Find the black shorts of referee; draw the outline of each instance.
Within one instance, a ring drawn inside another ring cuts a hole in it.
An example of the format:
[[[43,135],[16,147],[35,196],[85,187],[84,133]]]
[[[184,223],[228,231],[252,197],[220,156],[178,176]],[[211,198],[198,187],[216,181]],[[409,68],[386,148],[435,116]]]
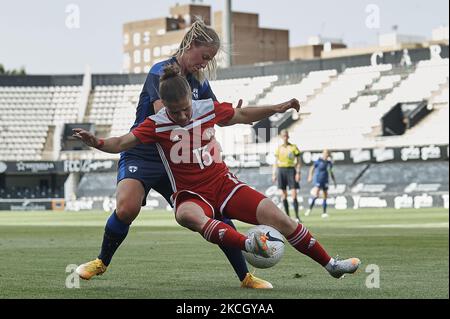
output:
[[[299,184],[295,179],[296,171],[295,167],[278,167],[277,178],[278,184],[278,188],[282,190],[286,190],[288,186],[289,188],[290,189],[300,189],[300,185]]]

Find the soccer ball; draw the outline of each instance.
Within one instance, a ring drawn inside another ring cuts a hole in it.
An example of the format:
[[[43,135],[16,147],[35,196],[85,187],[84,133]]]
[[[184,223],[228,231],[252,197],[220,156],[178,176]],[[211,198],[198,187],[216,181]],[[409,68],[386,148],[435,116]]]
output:
[[[282,234],[277,230],[272,227],[265,225],[259,225],[250,229],[247,233],[248,237],[249,236],[256,231],[262,232],[268,237],[267,244],[270,250],[272,250],[273,255],[269,258],[267,258],[247,252],[243,251],[243,255],[248,263],[257,268],[263,269],[272,267],[280,261],[284,253],[284,238]]]

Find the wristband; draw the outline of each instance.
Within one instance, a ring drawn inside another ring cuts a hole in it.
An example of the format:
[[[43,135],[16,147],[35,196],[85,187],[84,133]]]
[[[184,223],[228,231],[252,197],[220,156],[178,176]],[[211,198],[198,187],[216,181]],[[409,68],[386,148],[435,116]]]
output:
[[[100,138],[99,140],[98,138],[98,142],[96,147],[94,148],[99,149],[102,147],[103,147],[104,143],[105,143],[104,139]]]

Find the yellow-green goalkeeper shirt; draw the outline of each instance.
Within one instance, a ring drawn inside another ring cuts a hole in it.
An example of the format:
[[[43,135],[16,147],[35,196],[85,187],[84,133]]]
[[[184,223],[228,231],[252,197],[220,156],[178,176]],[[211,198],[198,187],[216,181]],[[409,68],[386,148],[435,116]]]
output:
[[[278,147],[278,148],[275,153],[275,156],[277,160],[277,166],[285,168],[286,167],[295,167],[296,165],[296,157],[300,155],[300,152],[297,146],[289,143],[287,146],[282,145]]]

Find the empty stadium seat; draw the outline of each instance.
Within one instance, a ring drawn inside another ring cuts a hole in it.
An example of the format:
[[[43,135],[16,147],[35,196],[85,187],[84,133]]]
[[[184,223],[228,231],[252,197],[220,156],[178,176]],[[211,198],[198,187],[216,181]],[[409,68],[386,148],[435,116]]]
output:
[[[2,143],[0,156],[0,160],[40,160],[48,132],[49,126],[61,123],[70,122],[75,122],[78,113],[81,91],[81,87],[77,86],[36,87],[32,86],[30,87],[0,87],[0,134],[0,138],[8,141],[8,143]]]

